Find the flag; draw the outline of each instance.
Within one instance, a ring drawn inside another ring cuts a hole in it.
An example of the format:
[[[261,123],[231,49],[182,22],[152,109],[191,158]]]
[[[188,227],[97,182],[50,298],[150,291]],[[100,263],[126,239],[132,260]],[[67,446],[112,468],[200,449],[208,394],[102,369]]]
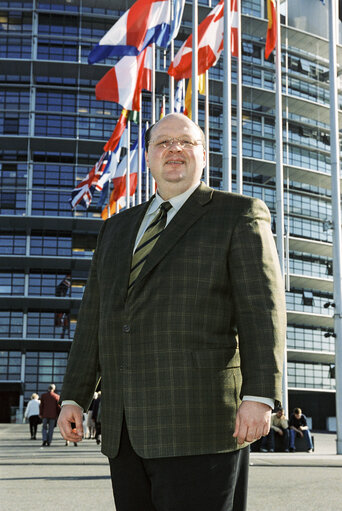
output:
[[[191,103],[192,97],[192,79],[190,78],[188,82],[187,90],[186,91],[185,102],[184,115],[188,116],[191,120],[192,116],[192,107]],[[198,76],[198,89],[200,94],[204,95],[206,94],[205,85],[205,74],[201,74],[203,75]]]
[[[184,111],[184,81],[183,79],[178,81],[175,94],[174,105],[174,112],[181,113]]]
[[[201,75],[212,66],[215,65],[223,49],[224,9],[224,0],[220,1],[204,20],[201,23],[198,28],[198,74]],[[192,33],[178,51],[168,70],[169,74],[178,80],[182,78],[190,78],[192,74]],[[232,39],[232,55],[238,56],[237,31],[237,15],[236,0],[231,0],[232,31],[231,35]]]
[[[265,57],[267,60],[274,49],[276,45],[277,37],[277,16],[276,5],[275,0],[267,0],[267,11],[268,23],[266,39],[265,50]]]
[[[124,138],[127,139],[127,137],[122,137],[119,142],[115,150],[111,153],[110,158],[101,176],[96,185],[96,189],[102,191],[99,199],[97,205],[102,208],[108,198],[109,187],[109,183],[115,175],[119,161],[120,161],[121,148],[125,145]]]
[[[86,208],[88,208],[92,200],[93,194],[96,188],[97,181],[99,180],[107,165],[108,161],[108,156],[106,152],[104,152],[98,161],[91,170],[86,177],[71,193],[71,197],[69,201],[72,208],[73,209],[79,204]]]
[[[171,29],[170,24],[170,11],[169,0],[137,0],[128,11],[125,12],[121,17],[102,38],[97,45],[93,48],[88,57],[88,63],[92,64],[111,56],[137,55],[149,45],[154,42],[159,46],[166,47],[169,41]]]
[[[129,111],[124,108],[122,111],[118,121],[109,140],[107,142],[104,147],[104,151],[114,151],[117,146],[122,135],[126,127],[129,113]]]
[[[126,195],[126,178],[128,155],[126,155],[117,167],[113,180],[114,188],[111,195],[109,203],[104,209],[101,215],[104,220],[108,215],[108,205],[110,210],[111,215],[115,213],[116,209],[116,204],[120,199]],[[137,184],[137,175],[139,167],[138,152],[138,137],[130,152],[130,197],[135,193]],[[144,137],[145,129],[143,129],[141,135],[142,170],[144,171],[145,167],[144,148]]]
[[[124,57],[100,80],[96,86],[96,99],[117,102],[124,108],[128,110],[140,110],[140,93],[143,88],[151,91],[152,75],[152,47],[147,47],[139,56],[128,56]]]
[[[183,14],[185,2],[185,0],[174,0],[174,6],[173,19],[171,23],[170,35],[168,41],[167,46],[171,43],[172,39],[176,38],[178,34]]]

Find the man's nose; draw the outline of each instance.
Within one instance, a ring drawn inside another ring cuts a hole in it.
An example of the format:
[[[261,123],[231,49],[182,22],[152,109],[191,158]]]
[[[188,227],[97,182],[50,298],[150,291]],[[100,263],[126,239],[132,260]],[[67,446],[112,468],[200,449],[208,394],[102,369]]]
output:
[[[173,140],[169,142],[169,146],[168,149],[171,150],[182,150],[183,148],[179,140],[175,139],[173,139]]]

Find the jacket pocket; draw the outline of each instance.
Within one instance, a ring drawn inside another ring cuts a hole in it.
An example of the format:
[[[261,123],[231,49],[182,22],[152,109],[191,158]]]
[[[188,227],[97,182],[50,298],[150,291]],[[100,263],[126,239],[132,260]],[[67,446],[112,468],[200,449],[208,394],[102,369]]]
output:
[[[224,350],[198,350],[192,352],[192,360],[194,367],[201,368],[209,368],[222,370],[230,368],[235,368],[240,367],[240,357],[238,349],[226,349]]]

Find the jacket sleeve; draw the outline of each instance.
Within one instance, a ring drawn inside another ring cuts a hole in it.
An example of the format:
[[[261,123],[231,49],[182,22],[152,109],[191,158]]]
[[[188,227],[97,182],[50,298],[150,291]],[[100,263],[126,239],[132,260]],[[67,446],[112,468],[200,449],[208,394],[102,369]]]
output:
[[[98,339],[99,309],[100,311],[100,297],[97,270],[97,263],[98,253],[102,237],[107,222],[105,222],[98,237],[97,246],[93,256],[90,272],[78,315],[77,324],[65,374],[60,398],[60,402],[67,400],[72,400],[79,404],[86,411],[93,397],[94,391],[98,382],[99,372]]]
[[[238,332],[242,376],[243,377],[241,395],[252,395],[274,399],[276,403],[281,402],[282,375],[284,351],[285,347],[286,315],[284,284],[280,269],[278,256],[270,226],[270,214],[266,205],[260,200],[251,198],[242,212],[237,219],[232,236],[229,258],[229,269],[232,285],[232,294],[235,316]]]

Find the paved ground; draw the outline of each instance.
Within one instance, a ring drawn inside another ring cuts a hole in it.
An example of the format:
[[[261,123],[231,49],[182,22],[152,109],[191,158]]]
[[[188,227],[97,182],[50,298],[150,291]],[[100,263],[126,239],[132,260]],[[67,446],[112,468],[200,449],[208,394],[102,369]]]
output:
[[[41,440],[29,441],[29,425],[12,424],[0,424],[0,511],[33,511],[38,508],[48,511],[115,511],[107,462],[94,440],[84,440],[77,448],[72,445],[66,447],[57,430],[52,445],[48,448],[41,448]],[[296,509],[303,511],[342,511],[342,457],[335,454],[335,435],[315,433],[315,453],[275,454],[251,453],[249,501],[248,511],[271,511],[278,508],[282,511],[292,511]]]

